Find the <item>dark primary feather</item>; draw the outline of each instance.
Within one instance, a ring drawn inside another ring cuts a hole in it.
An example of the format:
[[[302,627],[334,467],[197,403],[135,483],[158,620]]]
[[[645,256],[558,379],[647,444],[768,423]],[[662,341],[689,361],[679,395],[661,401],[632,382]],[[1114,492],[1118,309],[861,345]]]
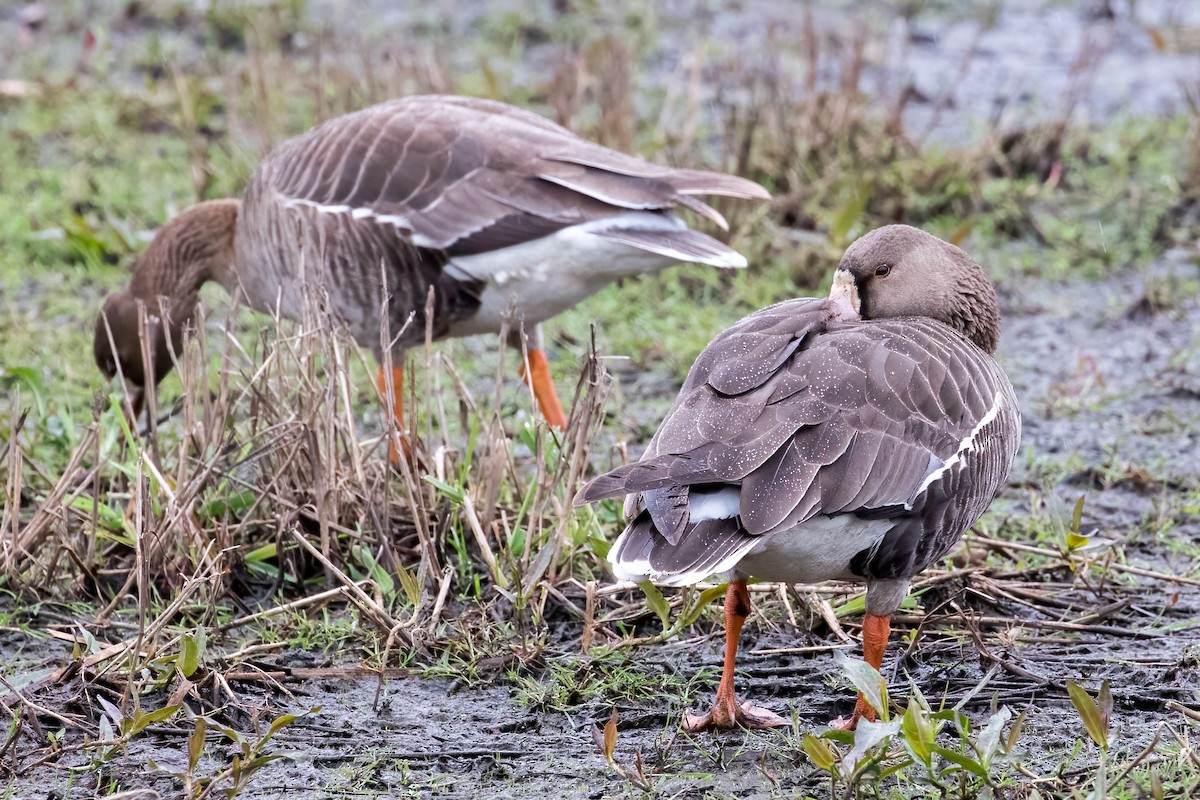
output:
[[[817,515],[855,514],[896,519],[896,523],[876,552],[863,554],[853,567],[867,577],[909,576],[940,556],[991,501],[1009,467],[1019,439],[1019,421],[1010,384],[993,360],[955,331],[931,318],[905,318],[844,323],[831,320],[832,311],[826,299],[789,300],[750,315],[716,337],[696,361],[679,395],[641,460],[599,477],[579,492],[578,503],[627,494],[645,497],[637,506],[649,507],[646,523],[668,518],[650,502],[651,492],[676,499],[689,487],[725,484],[740,487],[740,518],[720,521],[732,540],[784,531]],[[1001,406],[994,422],[979,433],[981,448],[921,494],[922,481],[947,461],[991,409],[998,395]],[[672,518],[664,531],[643,523],[647,541],[625,547],[659,549],[658,563],[669,561],[666,551],[689,545],[693,528]]]
[[[692,574],[701,576],[712,574],[723,561],[741,549],[754,538],[727,520],[707,520],[691,526],[686,537],[671,547],[658,547],[662,535],[647,512],[643,512],[630,522],[629,530],[618,541],[609,557],[615,563],[646,562],[653,574]]]

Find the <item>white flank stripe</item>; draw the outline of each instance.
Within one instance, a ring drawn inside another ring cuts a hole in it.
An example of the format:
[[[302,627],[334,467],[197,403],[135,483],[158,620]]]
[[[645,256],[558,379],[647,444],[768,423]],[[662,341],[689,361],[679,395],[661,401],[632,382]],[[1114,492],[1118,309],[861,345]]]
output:
[[[422,247],[437,247],[433,241],[412,230],[411,220],[407,216],[398,215],[380,214],[370,208],[363,207],[353,208],[347,205],[328,205],[305,199],[284,197],[280,195],[285,208],[296,208],[303,207],[312,209],[321,214],[349,215],[353,220],[369,220],[382,224],[389,224],[399,228],[404,228],[409,235],[413,244]]]
[[[1002,402],[1002,393],[998,390],[995,395],[992,406],[968,435],[963,439],[955,453],[939,468],[928,475],[922,483],[914,495],[914,499],[924,493],[928,487],[950,469],[960,462],[965,454],[974,450],[976,438],[984,427],[994,420],[999,413]],[[909,503],[906,507],[911,508],[913,504]]]
[[[294,198],[283,198],[285,207],[289,208],[306,207],[311,208],[320,213],[337,214],[342,214],[354,211],[349,205],[324,205],[311,200]]]

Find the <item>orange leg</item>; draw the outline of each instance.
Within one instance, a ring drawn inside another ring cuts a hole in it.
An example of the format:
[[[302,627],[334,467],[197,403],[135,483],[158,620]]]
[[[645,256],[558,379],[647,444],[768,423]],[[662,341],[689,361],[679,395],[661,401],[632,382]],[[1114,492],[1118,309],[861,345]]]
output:
[[[863,621],[863,634],[864,660],[877,670],[881,670],[883,658],[890,634],[890,615],[879,616],[867,613]],[[832,726],[854,731],[860,718],[875,721],[876,713],[860,692],[854,710],[849,721],[837,720]]]
[[[566,429],[567,419],[561,407],[550,371],[549,364],[543,350],[530,348],[527,352],[528,367],[523,363],[521,369],[521,376],[533,390],[544,418],[552,426],[561,429]]]
[[[391,380],[394,397],[392,408],[393,419],[401,437],[401,447],[397,447],[395,437],[389,435],[389,462],[394,465],[399,464],[403,454],[407,456],[408,450],[407,441],[404,437],[403,403],[404,367],[395,365],[391,370]],[[385,367],[380,365],[377,375],[377,386],[381,394],[386,400],[388,396],[388,375]]]
[[[751,605],[746,583],[742,581],[734,581],[729,583],[725,599],[724,612],[726,635],[722,676],[713,708],[706,714],[701,716],[686,714],[684,729],[690,732],[700,732],[713,729],[729,729],[738,725],[750,729],[760,729],[790,725],[789,721],[765,709],[757,708],[750,701],[738,706],[736,699],[734,681],[737,648],[743,623],[750,611]]]

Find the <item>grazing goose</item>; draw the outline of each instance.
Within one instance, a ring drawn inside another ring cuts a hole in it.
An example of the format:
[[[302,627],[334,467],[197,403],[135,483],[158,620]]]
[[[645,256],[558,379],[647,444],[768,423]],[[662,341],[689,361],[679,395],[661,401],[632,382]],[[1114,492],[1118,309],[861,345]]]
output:
[[[579,493],[578,503],[625,495],[630,522],[608,555],[617,577],[679,586],[720,574],[730,582],[725,599],[726,642],[723,673],[713,710],[702,716],[687,715],[686,728],[771,727],[788,721],[734,698],[734,667],[740,628],[750,609],[747,577],[795,583],[842,579],[866,581],[865,659],[879,670],[890,631],[889,618],[907,594],[911,577],[944,556],[986,509],[1005,480],[1020,441],[1020,417],[1011,385],[992,357],[1000,334],[996,293],[981,268],[962,250],[912,227],[893,225],[871,232],[850,246],[839,263],[828,299],[791,299],[751,314],[717,336],[697,358],[680,393],[641,460],[596,478]],[[861,695],[846,728],[875,716]]]
[[[685,261],[724,267],[745,267],[744,257],[670,213],[675,207],[689,208],[725,228],[725,219],[695,195],[769,199],[769,194],[755,183],[725,174],[657,166],[587,141],[533,113],[488,100],[432,95],[401,98],[336,118],[278,146],[255,171],[241,200],[204,201],[163,226],[136,265],[128,288],[107,298],[96,324],[94,352],[98,367],[110,378],[120,369],[138,411],[147,377],[138,334],[138,305],[144,304],[151,329],[150,360],[155,384],[168,373],[183,330],[193,316],[199,288],[209,280],[243,293],[255,309],[299,317],[306,284],[324,288],[333,315],[380,360],[379,384],[385,396],[384,352],[393,357],[394,416],[401,428],[402,352],[425,339],[427,297],[432,293],[434,339],[500,331],[505,318],[512,319],[512,344],[526,344],[527,362],[521,368],[549,424],[566,427],[542,347],[539,323],[568,308],[612,281]]]

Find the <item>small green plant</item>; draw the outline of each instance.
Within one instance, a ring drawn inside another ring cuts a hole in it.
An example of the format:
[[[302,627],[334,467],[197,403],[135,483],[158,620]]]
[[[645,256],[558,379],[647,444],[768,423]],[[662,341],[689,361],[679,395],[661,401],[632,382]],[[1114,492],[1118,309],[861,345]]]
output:
[[[176,778],[182,784],[184,796],[191,800],[204,800],[219,790],[229,800],[238,797],[247,787],[255,774],[274,761],[287,758],[286,754],[270,752],[269,744],[277,734],[303,717],[321,712],[318,705],[301,714],[282,714],[273,720],[265,733],[257,736],[249,736],[231,727],[222,725],[204,716],[194,716],[194,727],[187,739],[187,765],[184,771],[168,771],[151,761],[151,768]],[[220,733],[237,748],[224,766],[214,773],[204,776],[197,774],[207,745],[206,735],[210,728]]]
[[[1102,682],[1097,696],[1093,698],[1083,687],[1072,681],[1067,681],[1067,691],[1072,704],[1079,715],[1088,736],[1099,750],[1097,770],[1089,800],[1106,800],[1109,791],[1107,767],[1107,760],[1109,749],[1109,738],[1113,704],[1109,681],[1107,679]]]
[[[886,686],[878,672],[868,664],[841,656],[842,671],[879,715],[879,721],[860,720],[853,734],[836,728],[817,735],[806,733],[799,744],[811,763],[829,777],[830,797],[836,799],[838,784],[844,787],[846,797],[853,797],[864,786],[879,786],[890,780],[914,792],[943,797],[972,798],[981,790],[994,791],[1002,781],[1022,727],[1024,714],[1011,723],[1012,715],[1008,708],[999,708],[990,715],[982,729],[974,731],[968,718],[956,709],[933,710],[916,685],[910,686],[910,697],[902,717],[890,718]]]
[[[101,695],[97,695],[97,699],[104,710],[99,719],[98,728],[100,741],[95,744],[99,749],[98,756],[101,761],[109,760],[124,749],[131,739],[146,730],[150,725],[170,719],[180,712],[182,704],[171,705],[147,712],[136,706],[131,716],[125,716],[116,706]]]
[[[618,737],[618,717],[615,706],[602,731],[596,725],[592,724],[592,735],[594,740],[604,757],[608,765],[615,773],[635,787],[643,791],[650,791],[653,787],[646,775],[640,750],[636,753],[634,767],[631,769],[618,763],[615,756]]]

